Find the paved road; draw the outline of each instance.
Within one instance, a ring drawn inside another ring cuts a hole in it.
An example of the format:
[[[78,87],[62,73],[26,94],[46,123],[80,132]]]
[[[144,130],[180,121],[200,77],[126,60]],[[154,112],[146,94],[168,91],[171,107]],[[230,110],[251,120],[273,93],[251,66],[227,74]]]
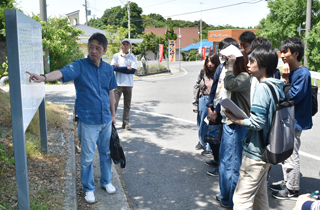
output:
[[[209,168],[203,163],[210,158],[201,156],[199,151],[193,149],[197,143],[196,115],[192,111],[192,87],[198,72],[202,66],[201,62],[188,62],[182,63],[184,73],[163,77],[143,78],[135,81],[135,86],[133,90],[133,95],[131,115],[131,121],[132,131],[121,130],[122,100],[117,114],[117,125],[127,157],[127,167],[121,170],[121,175],[129,195],[130,201],[134,209],[152,210],[157,209],[222,209],[213,197],[218,191],[218,178],[209,176],[205,173]],[[320,119],[320,113],[314,117],[314,129],[302,132],[301,161],[301,194],[319,189],[320,183],[318,172],[320,167],[319,146],[317,130]],[[74,85],[67,85],[53,86],[46,86],[46,98],[55,102],[74,103]],[[295,201],[281,201],[273,199],[269,190],[269,197],[270,209],[292,209]],[[282,176],[281,166],[277,165],[272,168],[270,181],[275,182],[280,180]],[[174,63],[169,67],[177,67],[179,63]]]

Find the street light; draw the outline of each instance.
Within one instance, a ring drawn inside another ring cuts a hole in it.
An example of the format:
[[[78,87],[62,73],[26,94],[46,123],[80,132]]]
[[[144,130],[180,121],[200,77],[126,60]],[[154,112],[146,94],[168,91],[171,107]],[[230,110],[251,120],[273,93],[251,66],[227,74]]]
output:
[[[200,45],[201,59],[202,61],[202,4],[204,3],[200,2],[201,8],[201,12],[200,27]]]

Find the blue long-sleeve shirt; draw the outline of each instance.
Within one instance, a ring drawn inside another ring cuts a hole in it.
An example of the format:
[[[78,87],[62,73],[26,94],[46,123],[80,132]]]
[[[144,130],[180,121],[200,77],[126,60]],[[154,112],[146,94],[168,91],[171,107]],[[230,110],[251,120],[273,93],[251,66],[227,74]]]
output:
[[[295,129],[298,130],[306,130],[312,128],[313,123],[312,122],[312,96],[311,79],[311,75],[309,71],[306,67],[302,67],[297,69],[298,70],[291,71],[289,77],[289,81],[291,85],[291,87],[288,93],[290,97],[295,103]]]
[[[113,65],[112,66],[114,71],[126,74],[134,74],[136,70],[136,69],[133,68],[129,70],[129,69],[126,68],[128,67],[121,67]]]

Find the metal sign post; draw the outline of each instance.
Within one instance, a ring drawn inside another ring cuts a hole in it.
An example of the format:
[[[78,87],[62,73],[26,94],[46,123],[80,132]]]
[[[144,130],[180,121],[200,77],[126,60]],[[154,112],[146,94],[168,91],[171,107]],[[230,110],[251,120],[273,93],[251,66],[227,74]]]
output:
[[[39,106],[41,140],[42,149],[46,154],[48,145],[47,138],[45,108],[44,95],[45,97],[44,84],[29,83],[29,77],[26,71],[40,74],[44,72],[43,67],[42,29],[41,24],[27,16],[17,10],[5,10],[5,18],[6,28],[7,38],[7,51],[8,57],[11,109],[14,150],[16,174],[16,179],[19,209],[30,209],[28,175],[26,147],[25,132]]]

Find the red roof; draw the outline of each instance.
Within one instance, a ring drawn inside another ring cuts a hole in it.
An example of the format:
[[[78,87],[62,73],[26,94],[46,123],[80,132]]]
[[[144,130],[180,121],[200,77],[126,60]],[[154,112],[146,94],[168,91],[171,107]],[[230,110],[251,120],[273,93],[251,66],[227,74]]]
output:
[[[183,48],[190,45],[190,44],[194,43],[194,41],[193,39],[199,40],[198,28],[181,28],[181,48]],[[145,33],[150,33],[151,31],[155,34],[164,36],[166,31],[166,28],[145,28]],[[177,35],[178,37],[179,33],[179,28],[174,28],[174,31]],[[179,47],[179,38],[177,38],[176,43],[177,43],[177,47]]]

